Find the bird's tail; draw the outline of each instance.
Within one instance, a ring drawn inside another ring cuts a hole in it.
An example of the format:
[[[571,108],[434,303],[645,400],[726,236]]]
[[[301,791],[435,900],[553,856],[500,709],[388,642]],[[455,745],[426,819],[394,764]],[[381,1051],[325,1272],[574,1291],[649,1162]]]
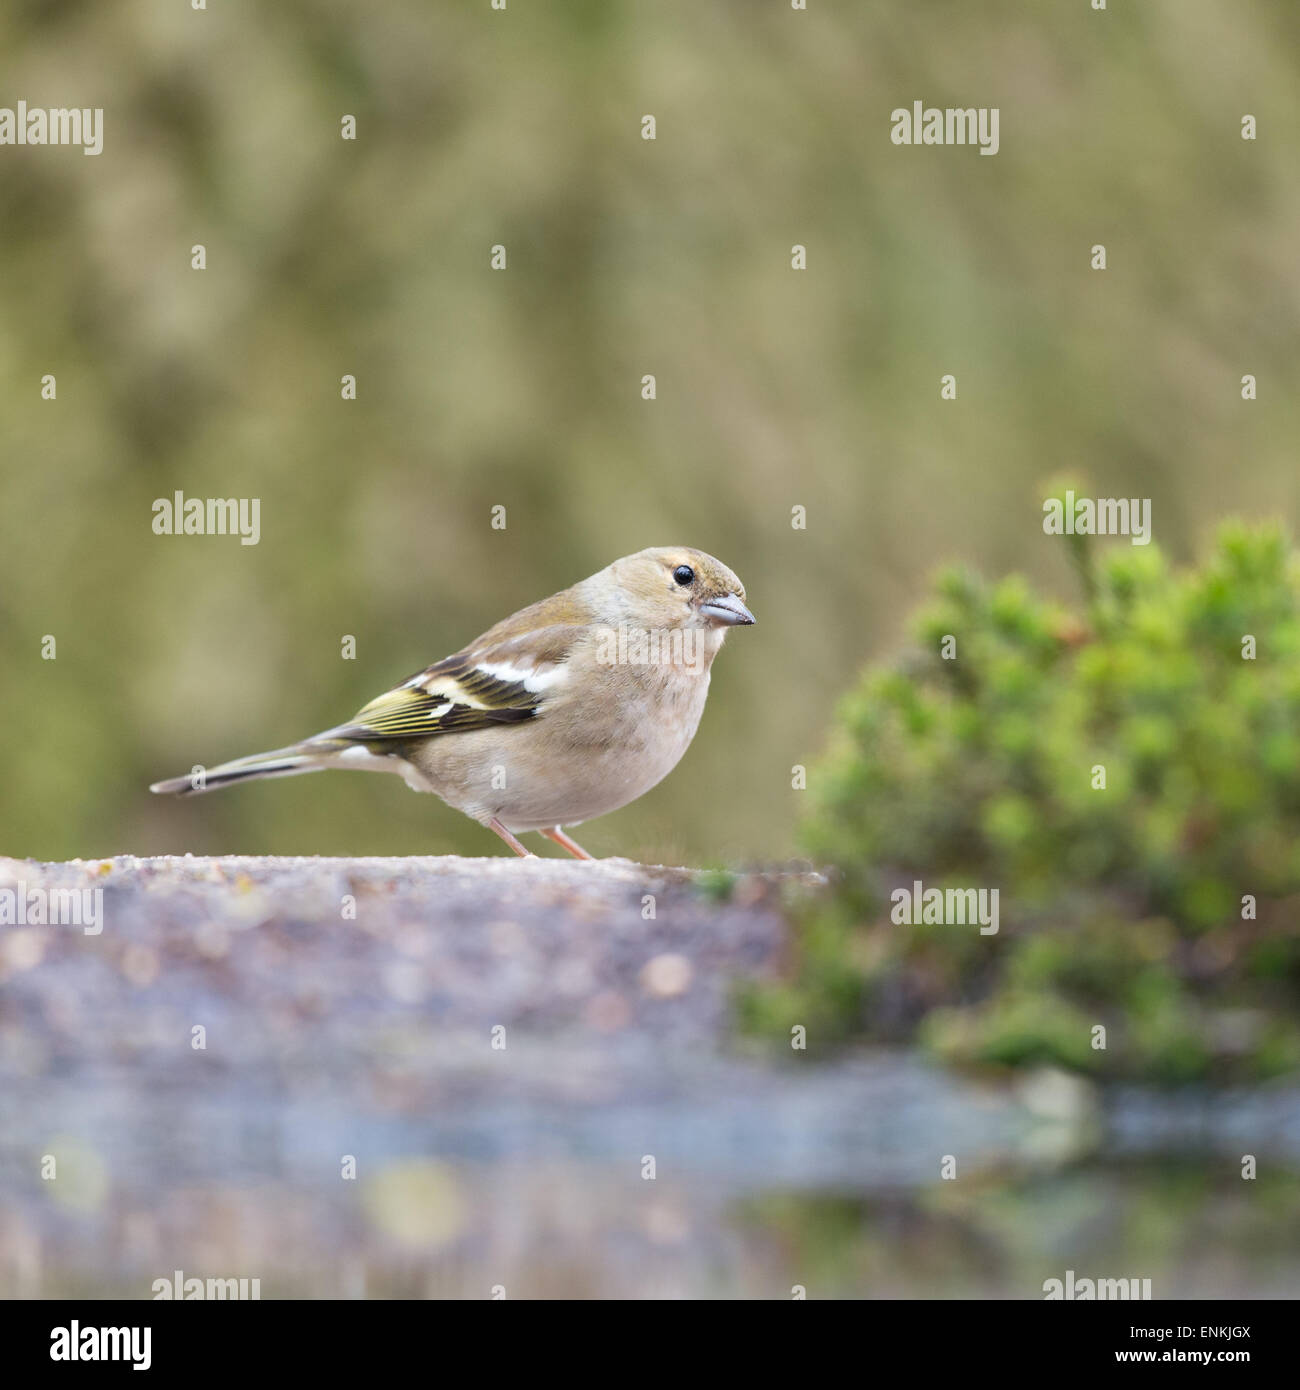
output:
[[[313,739],[303,743],[231,761],[212,768],[196,768],[191,774],[151,784],[150,791],[161,794],[189,795],[209,791],[247,779],[288,776],[321,770],[331,765],[328,759],[346,745],[341,740]]]

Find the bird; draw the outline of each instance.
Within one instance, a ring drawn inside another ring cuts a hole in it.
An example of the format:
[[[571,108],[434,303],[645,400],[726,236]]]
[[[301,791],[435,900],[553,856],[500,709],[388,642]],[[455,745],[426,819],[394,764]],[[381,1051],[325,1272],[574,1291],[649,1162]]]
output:
[[[517,856],[534,857],[517,836],[537,830],[577,859],[593,859],[565,830],[628,805],[672,772],[693,740],[704,710],[712,664],[730,628],[755,624],[741,580],[719,560],[695,548],[675,546],[646,548],[504,619],[456,653],[418,672],[367,704],[350,721],[294,744],[151,785],[152,793],[188,796],[249,779],[289,776],[333,768],[396,772],[415,790],[431,793],[496,833]]]

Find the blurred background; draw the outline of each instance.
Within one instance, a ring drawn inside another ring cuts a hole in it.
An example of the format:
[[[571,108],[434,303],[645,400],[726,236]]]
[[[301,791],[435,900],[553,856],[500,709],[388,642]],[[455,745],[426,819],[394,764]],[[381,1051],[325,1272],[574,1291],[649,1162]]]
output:
[[[667,783],[581,834],[591,851],[671,865],[771,865],[797,852],[794,764],[818,766],[837,703],[864,665],[892,657],[934,571],[955,561],[1077,601],[1066,546],[1042,533],[1042,497],[1063,472],[1100,495],[1151,498],[1155,540],[1175,564],[1193,559],[1226,513],[1298,527],[1300,7],[1255,0],[886,3],[578,0],[563,4],[208,0],[11,0],[0,12],[0,105],[104,107],[104,152],[0,146],[0,685],[0,855],[50,860],[117,855],[504,854],[491,835],[394,778],[290,779],[177,803],[149,796],[148,782],[308,736],[526,604],[649,544],[698,545],[740,573],[760,625],[727,643],[697,742]],[[507,901],[485,954],[480,907],[457,921],[386,883],[363,941],[303,893],[250,883],[237,921],[203,919],[205,866],[182,915],[120,893],[114,933],[68,940],[37,927],[0,934],[0,1294],[146,1293],[157,1273],[262,1273],[265,1295],[483,1294],[500,1277],[522,1294],[785,1296],[795,1270],[814,1293],[1036,1297],[1043,1278],[1155,1276],[1160,1296],[1295,1294],[1300,1278],[1294,1203],[1300,1128],[1294,1089],[1110,1097],[1102,1144],[1091,1090],[1058,1074],[957,1080],[910,1054],[792,1061],[780,998],[765,1036],[737,1043],[724,1019],[727,987],[776,948],[737,944],[592,908],[551,939]],[[1001,152],[891,144],[891,110],[925,105],[1000,108]],[[154,535],[152,503],[185,496],[260,499],[261,541]],[[655,956],[690,954],[697,984],[670,1007],[714,1009],[688,1036],[644,983]],[[527,1040],[526,1067],[483,1060],[485,1029],[505,1015]],[[959,1186],[935,1177],[955,1134],[975,1157]],[[206,1009],[216,1020],[212,1055],[190,1053],[185,1028]],[[672,1157],[652,1194],[633,1162],[652,1144]],[[336,1178],[339,1152],[362,1152],[362,1200]],[[69,1182],[43,1184],[35,1163],[57,1149]],[[1240,1181],[1242,1153],[1261,1154],[1261,1182]],[[357,952],[372,977],[340,969],[338,952]]]
[[[490,836],[396,779],[341,776],[245,787],[179,806],[149,796],[147,782],[314,733],[520,606],[647,544],[691,543],[718,555],[744,578],[761,625],[729,642],[698,739],[678,772],[648,797],[586,831],[593,852],[685,864],[769,860],[789,853],[800,800],[789,771],[818,754],[835,701],[863,662],[888,651],[933,569],[956,558],[1074,592],[1062,547],[1040,531],[1043,480],[1066,466],[1101,494],[1151,497],[1156,539],[1179,560],[1221,514],[1298,516],[1296,354],[1300,10],[1229,0],[1152,0],[1139,6],[926,3],[863,6],[580,0],[562,6],[299,3],[12,2],[0,15],[0,93],[7,104],[103,106],[104,153],[5,146],[0,204],[0,527],[0,667],[12,716],[0,738],[0,849],[41,859],[117,853],[497,853]],[[1001,107],[1001,153],[891,145],[889,111],[914,102]],[[151,503],[180,489],[188,496],[261,498],[261,544],[153,535]],[[940,401],[942,374],[957,376],[958,400]],[[1242,114],[1258,118],[1259,140],[1241,141]],[[1244,373],[1258,377],[1259,400],[1240,399]],[[43,374],[57,376],[57,401],[40,399]]]

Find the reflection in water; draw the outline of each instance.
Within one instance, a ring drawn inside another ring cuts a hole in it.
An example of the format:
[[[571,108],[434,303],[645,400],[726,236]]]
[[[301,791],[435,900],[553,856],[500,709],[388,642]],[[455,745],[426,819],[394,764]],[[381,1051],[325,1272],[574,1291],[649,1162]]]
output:
[[[763,879],[714,904],[681,875],[606,864],[594,875],[538,861],[524,899],[518,876],[454,861],[153,861],[113,861],[113,932],[0,936],[0,1296],[149,1297],[157,1279],[259,1279],[262,1297],[525,1297],[788,1297],[798,1284],[812,1297],[956,1296],[1038,1298],[1050,1278],[1150,1279],[1155,1297],[1300,1294],[1300,1091],[1277,1086],[1235,1092],[1099,1090],[1059,1072],[959,1078],[901,1052],[834,1056],[792,1049],[785,1034],[733,1050],[727,999],[737,980],[770,960],[783,937]],[[691,988],[666,999],[648,965],[687,956]],[[327,909],[345,893],[361,894],[356,925],[330,926]],[[656,875],[657,918],[639,912],[647,872]],[[84,880],[86,865],[41,870],[53,882]],[[1244,1154],[1257,1157],[1259,1177],[1242,1180]]]
[[[812,1297],[1041,1297],[1044,1279],[1065,1277],[1150,1278],[1155,1297],[1294,1297],[1300,1289],[1300,1215],[1293,1172],[1252,1182],[1173,1165],[1093,1168],[1047,1178],[945,1184],[915,1194],[858,1195],[782,1190],[735,1197],[715,1182],[649,1181],[600,1166],[466,1168],[416,1159],[381,1172],[370,1187],[333,1181],[294,1191],[279,1184],[178,1190],[149,1205],[112,1198],[94,1215],[6,1205],[0,1212],[0,1295],[149,1298],[154,1280],[174,1276],[261,1278],[262,1297],[489,1297],[499,1284],[509,1297],[645,1298],[698,1297],[788,1298],[798,1284]]]

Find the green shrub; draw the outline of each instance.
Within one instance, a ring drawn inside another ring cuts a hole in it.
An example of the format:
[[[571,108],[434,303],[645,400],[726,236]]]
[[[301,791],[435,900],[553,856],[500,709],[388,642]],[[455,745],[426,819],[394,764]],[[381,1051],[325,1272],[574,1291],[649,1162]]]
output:
[[[830,752],[811,776],[804,846],[835,869],[833,889],[802,913],[793,980],[748,1005],[751,1019],[782,1013],[850,1040],[919,1042],[945,1060],[1010,1066],[1047,1062],[1086,1073],[1170,1082],[1274,1076],[1300,1067],[1300,602],[1300,563],[1278,531],[1226,527],[1204,569],[1176,574],[1153,546],[1116,549],[1095,567],[1091,551],[1077,550],[1088,599],[1080,614],[1041,599],[1016,577],[990,588],[964,573],[947,573],[915,626],[916,646],[894,668],[870,674],[842,703]],[[926,886],[999,889],[999,930],[982,936],[976,926],[895,924],[889,894],[916,881]],[[1106,1028],[1106,1048],[1093,1048],[1094,1026]],[[940,655],[947,638],[956,639],[952,659]]]

